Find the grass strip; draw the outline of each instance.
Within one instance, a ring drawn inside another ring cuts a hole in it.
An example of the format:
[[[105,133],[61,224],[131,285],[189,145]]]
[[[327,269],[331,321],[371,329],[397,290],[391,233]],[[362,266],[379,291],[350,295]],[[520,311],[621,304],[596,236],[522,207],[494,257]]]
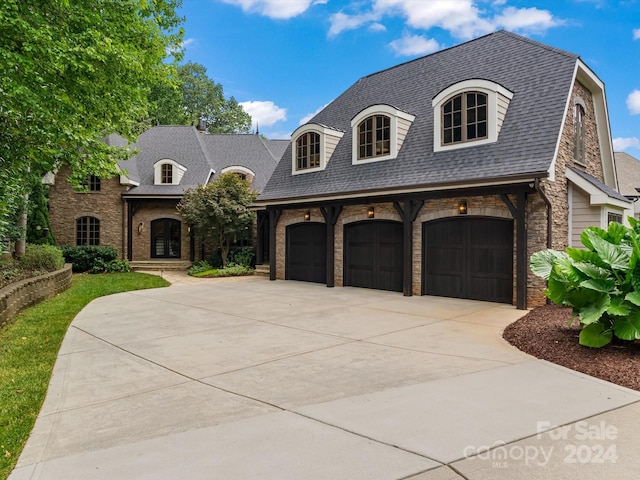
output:
[[[5,480],[13,468],[30,434],[45,397],[53,368],[62,341],[71,321],[90,302],[96,298],[116,293],[169,286],[168,282],[159,276],[139,273],[119,273],[115,274],[74,275],[72,286],[64,292],[48,300],[25,310],[16,316],[14,321],[0,329],[0,480]]]

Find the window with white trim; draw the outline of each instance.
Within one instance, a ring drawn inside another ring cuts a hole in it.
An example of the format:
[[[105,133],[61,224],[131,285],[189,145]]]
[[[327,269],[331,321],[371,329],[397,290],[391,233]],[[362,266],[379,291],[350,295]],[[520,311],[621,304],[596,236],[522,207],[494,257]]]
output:
[[[330,159],[337,145],[345,132],[318,124],[313,123],[303,125],[296,130],[292,135],[292,175],[301,174],[324,170]]]
[[[169,159],[158,160],[154,165],[154,185],[177,185],[179,184],[187,169],[181,164]]]
[[[432,106],[434,110],[434,151],[441,151],[497,142],[509,104],[514,94],[495,82],[479,79],[470,79],[448,86],[432,99]]]
[[[351,121],[353,140],[352,165],[396,158],[415,116],[386,104],[372,105],[358,113]]]

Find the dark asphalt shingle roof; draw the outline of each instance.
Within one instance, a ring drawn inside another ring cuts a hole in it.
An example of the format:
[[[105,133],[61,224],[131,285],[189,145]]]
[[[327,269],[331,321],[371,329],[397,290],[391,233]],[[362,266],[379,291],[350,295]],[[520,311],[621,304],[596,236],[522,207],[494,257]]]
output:
[[[258,200],[262,201],[333,195],[359,191],[376,191],[397,188],[425,187],[449,184],[478,182],[487,179],[507,178],[547,172],[553,158],[578,56],[505,31],[500,31],[362,78],[311,119],[309,123],[319,123],[345,132],[325,170],[301,175],[291,175],[291,147],[288,148]],[[514,93],[496,143],[435,153],[433,147],[433,116],[432,99],[441,91],[452,84],[469,79],[485,79],[499,84]],[[351,119],[363,109],[376,104],[388,104],[416,116],[396,159],[352,166],[352,146]]]
[[[627,199],[624,195],[611,188],[594,177],[578,169],[573,167],[569,167],[570,170],[577,174],[585,180],[610,197],[630,203],[631,201]]]
[[[636,188],[640,188],[640,160],[624,152],[615,152],[615,162],[620,192],[625,196],[636,197],[640,195],[636,189]]]
[[[279,160],[273,155],[282,152],[282,142],[262,140],[258,135],[240,134],[205,134],[198,132],[193,126],[156,126],[141,134],[131,148],[138,150],[137,154],[128,161],[120,162],[120,167],[129,173],[129,177],[141,184],[126,192],[126,196],[180,196],[188,189],[207,182],[213,169],[218,176],[224,168],[231,166],[242,166],[249,169],[255,173],[253,187],[260,192]],[[186,171],[179,185],[154,185],[154,164],[161,159],[170,159],[185,167]]]

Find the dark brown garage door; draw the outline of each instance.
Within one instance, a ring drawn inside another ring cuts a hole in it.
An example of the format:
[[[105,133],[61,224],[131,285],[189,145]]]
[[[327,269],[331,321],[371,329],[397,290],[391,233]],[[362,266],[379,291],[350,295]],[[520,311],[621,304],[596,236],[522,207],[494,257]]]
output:
[[[402,241],[403,230],[401,223],[390,221],[367,221],[349,224],[345,226],[344,254],[344,286],[353,286],[395,291],[402,291],[403,287],[402,278],[402,262],[403,258]]]
[[[513,221],[506,219],[496,219],[465,217],[457,217],[423,223],[423,246],[425,246],[423,270],[423,294],[508,303],[512,303],[513,291]]]
[[[326,225],[323,223],[303,223],[287,226],[287,232],[286,271],[286,278],[290,280],[297,280],[321,283],[326,283]]]

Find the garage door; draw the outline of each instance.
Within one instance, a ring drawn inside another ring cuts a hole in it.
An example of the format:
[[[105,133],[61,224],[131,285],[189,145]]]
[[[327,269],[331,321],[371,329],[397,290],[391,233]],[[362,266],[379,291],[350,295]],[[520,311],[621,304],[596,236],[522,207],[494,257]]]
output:
[[[402,239],[403,231],[401,223],[389,221],[367,221],[349,224],[345,226],[344,271],[344,285],[395,291],[402,291],[403,287],[402,278],[403,244]]]
[[[423,246],[425,246],[423,270],[423,294],[508,303],[512,303],[513,291],[513,220],[464,217],[457,217],[423,223]]]
[[[292,280],[297,280],[321,283],[326,283],[326,225],[323,223],[303,223],[287,226],[287,232],[286,271],[286,278]]]

